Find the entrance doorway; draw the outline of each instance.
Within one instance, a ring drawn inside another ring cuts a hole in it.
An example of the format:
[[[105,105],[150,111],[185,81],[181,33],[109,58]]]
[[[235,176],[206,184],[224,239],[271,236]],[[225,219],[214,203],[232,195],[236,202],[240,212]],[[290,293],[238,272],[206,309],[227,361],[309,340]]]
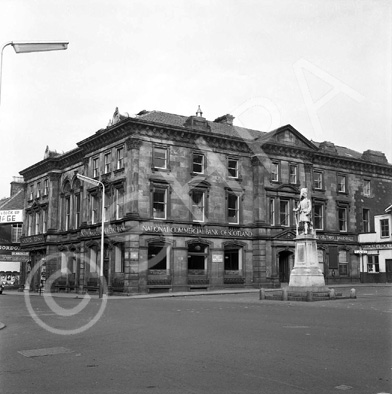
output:
[[[294,256],[292,252],[288,251],[283,251],[279,253],[279,279],[280,283],[289,283],[290,276],[290,272],[292,268],[293,264]]]
[[[392,282],[392,259],[387,259],[385,260],[386,268],[386,280],[389,284],[390,283]]]

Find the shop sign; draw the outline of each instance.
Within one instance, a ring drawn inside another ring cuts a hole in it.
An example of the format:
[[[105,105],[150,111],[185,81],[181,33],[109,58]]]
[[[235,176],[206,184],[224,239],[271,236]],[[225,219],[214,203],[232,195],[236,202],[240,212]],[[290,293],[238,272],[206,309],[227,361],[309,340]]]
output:
[[[252,237],[253,235],[252,231],[242,230],[211,229],[198,228],[188,227],[180,227],[165,225],[167,226],[149,226],[143,225],[142,227],[143,231],[148,232],[160,233],[169,234],[177,234],[200,235],[212,236],[233,237]]]
[[[366,250],[354,250],[354,254],[368,254],[368,251]]]
[[[10,261],[17,262],[26,261],[27,258],[28,260],[28,256],[21,256],[6,254],[0,254],[0,261]]]
[[[5,254],[13,254],[14,251],[18,251],[20,250],[20,246],[12,245],[0,245],[0,253]]]
[[[23,210],[0,210],[0,223],[8,223],[23,222]]]
[[[120,225],[109,225],[104,227],[104,234],[108,235],[110,234],[114,234],[123,232],[127,230],[125,226],[124,225],[118,226]],[[91,229],[82,229],[81,232],[81,236],[84,237],[92,237],[101,235],[101,228],[98,228],[93,230]]]
[[[361,246],[365,249],[392,249],[392,244],[370,244]]]
[[[28,244],[44,242],[45,240],[45,236],[43,235],[35,235],[33,236],[21,237],[20,242],[22,244]]]
[[[320,234],[316,234],[316,238],[320,240],[331,241],[345,241],[354,242],[356,241],[356,237],[347,235],[336,235]]]

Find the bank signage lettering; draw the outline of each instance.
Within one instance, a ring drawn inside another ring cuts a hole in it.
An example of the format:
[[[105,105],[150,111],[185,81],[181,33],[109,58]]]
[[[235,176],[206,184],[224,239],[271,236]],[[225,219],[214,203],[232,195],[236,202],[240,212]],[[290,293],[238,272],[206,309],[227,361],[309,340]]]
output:
[[[149,226],[143,225],[142,227],[143,231],[148,232],[161,233],[168,234],[166,233],[179,234],[200,235],[215,236],[219,236],[246,237],[252,237],[253,235],[252,231],[240,230],[207,229],[199,228],[188,227],[164,226]]]
[[[32,235],[34,236],[21,237],[20,242],[22,244],[27,244],[44,242],[45,240],[45,236],[43,235]]]
[[[366,245],[362,245],[362,248],[365,249],[392,249],[392,244],[370,244]]]
[[[104,228],[104,234],[108,235],[122,232],[126,231],[126,227],[123,225],[119,226],[115,225],[110,225]],[[93,230],[91,229],[82,229],[81,232],[81,236],[84,237],[91,237],[101,235],[101,228],[98,228]]]
[[[318,240],[333,241],[344,241],[355,242],[356,240],[354,236],[342,235],[335,235],[321,234],[317,234],[316,236]]]
[[[0,210],[0,223],[8,223],[23,222],[23,210]]]

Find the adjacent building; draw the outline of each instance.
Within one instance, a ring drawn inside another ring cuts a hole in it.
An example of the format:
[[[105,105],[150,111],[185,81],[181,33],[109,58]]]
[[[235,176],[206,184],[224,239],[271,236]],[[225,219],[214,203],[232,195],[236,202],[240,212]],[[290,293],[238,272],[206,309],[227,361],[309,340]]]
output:
[[[60,155],[47,149],[43,160],[21,171],[26,183],[25,217],[21,247],[30,254],[32,289],[37,289],[43,277],[47,278],[46,289],[82,292],[96,290],[101,258],[101,221],[104,220],[104,261],[103,270],[110,292],[138,293],[234,287],[277,287],[288,281],[294,262],[295,240],[295,217],[292,210],[298,202],[300,189],[307,186],[313,205],[313,225],[317,232],[319,263],[327,283],[360,282],[361,276],[358,236],[367,225],[372,232],[374,217],[382,206],[388,206],[392,192],[392,167],[383,153],[370,150],[361,153],[326,142],[312,142],[289,124],[267,133],[235,126],[230,113],[208,122],[199,108],[196,115],[184,116],[156,111],[142,111],[132,117],[122,115],[116,110],[108,126],[79,142],[74,150]],[[105,190],[103,199],[102,187],[78,180],[77,173],[103,183]],[[25,278],[28,272],[26,267],[22,272]]]
[[[27,264],[29,252],[21,251],[20,243],[20,239],[22,232],[24,209],[24,180],[20,177],[15,177],[11,183],[10,197],[4,199],[0,201],[0,281],[5,285],[18,287],[20,280],[20,273],[21,263]]]
[[[382,214],[376,215],[374,217],[374,227],[371,232],[369,226],[365,228],[366,232],[359,234],[360,249],[355,252],[360,255],[361,263],[361,276],[362,282],[369,283],[392,283],[392,205],[389,205]]]

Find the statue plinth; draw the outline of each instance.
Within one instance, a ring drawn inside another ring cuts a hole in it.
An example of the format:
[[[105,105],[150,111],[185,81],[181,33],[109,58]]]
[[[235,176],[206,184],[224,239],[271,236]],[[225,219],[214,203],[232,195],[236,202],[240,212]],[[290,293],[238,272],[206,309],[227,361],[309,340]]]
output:
[[[304,234],[298,235],[295,239],[295,264],[290,274],[289,291],[326,291],[330,290],[325,286],[325,281],[324,276],[319,267],[317,249],[316,235],[312,232],[311,234]]]

